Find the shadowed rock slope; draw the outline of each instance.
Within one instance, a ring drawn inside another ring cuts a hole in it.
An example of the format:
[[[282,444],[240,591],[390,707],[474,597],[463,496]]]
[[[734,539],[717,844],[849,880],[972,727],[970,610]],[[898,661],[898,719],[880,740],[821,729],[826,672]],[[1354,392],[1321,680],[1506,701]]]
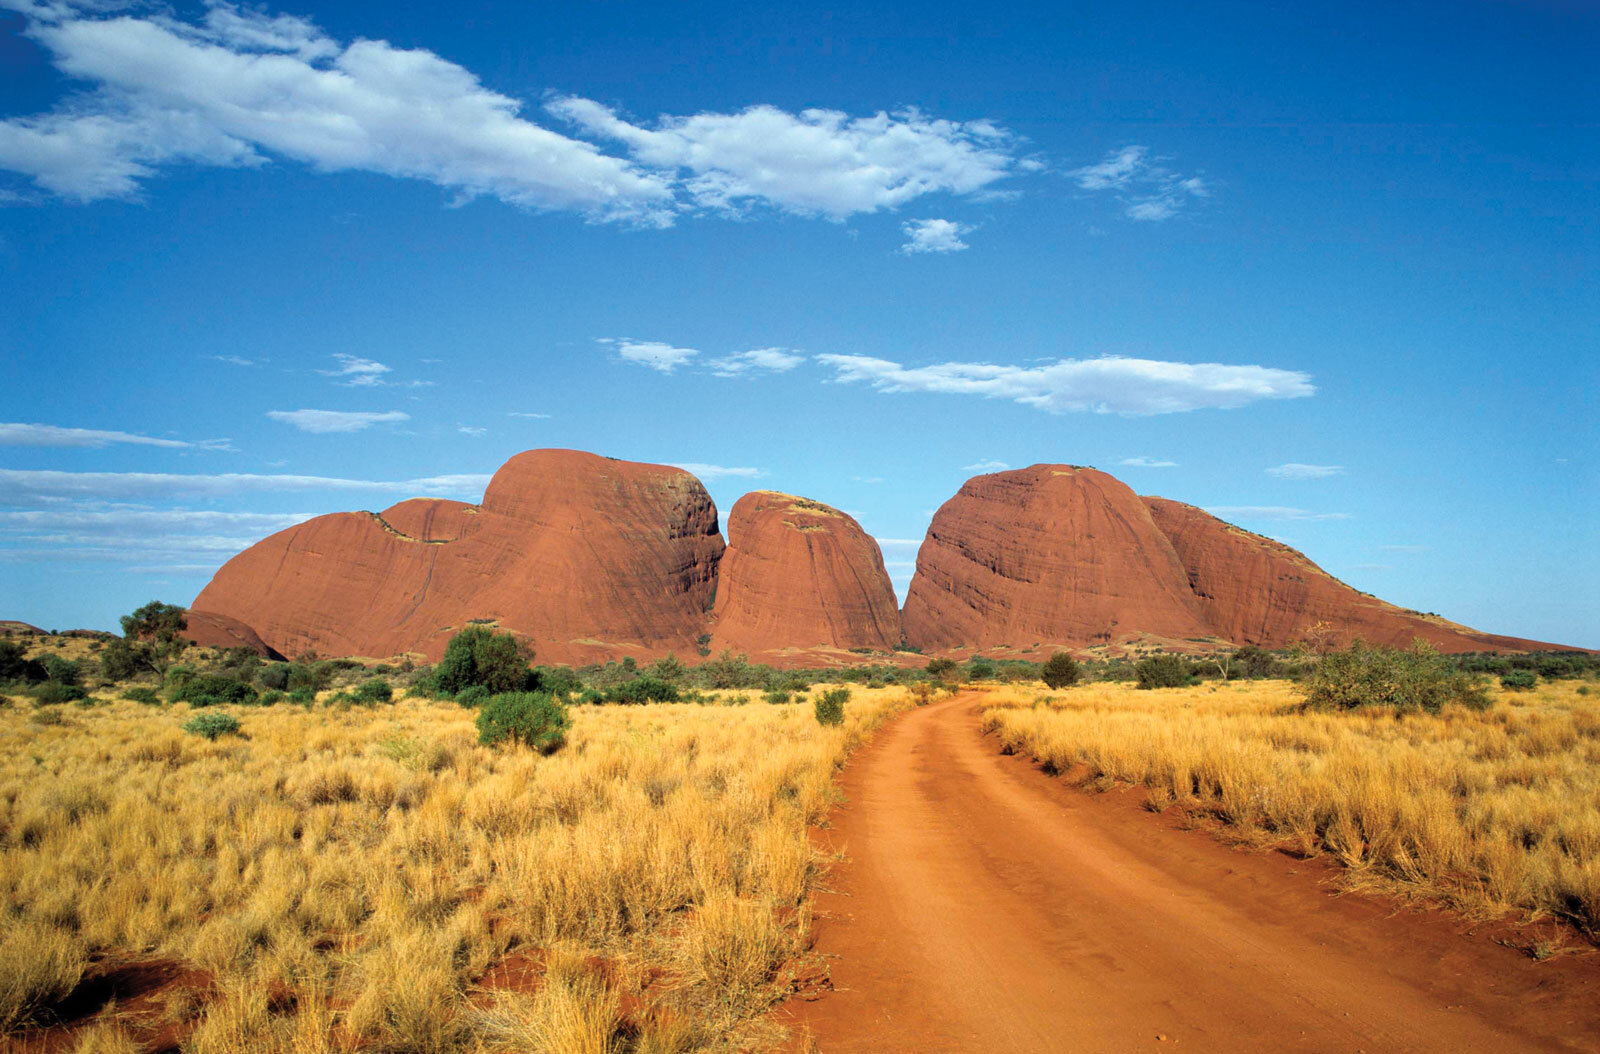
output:
[[[514,456],[493,476],[480,506],[434,499],[410,499],[381,512],[325,515],[273,535],[228,562],[195,600],[195,608],[228,615],[252,626],[265,642],[283,653],[379,656],[418,651],[433,659],[469,620],[491,623],[529,639],[541,661],[578,663],[628,654],[690,653],[703,629],[712,601],[717,562],[723,550],[715,506],[699,481],[679,468],[622,461],[570,450],[535,450]]]
[[[736,502],[728,518],[728,546],[719,565],[714,648],[730,647],[765,662],[774,658],[763,653],[799,648],[867,648],[892,651],[902,640],[900,612],[878,545],[852,517],[821,503],[769,490],[748,493]]]
[[[1157,497],[1145,497],[1153,519],[1174,548],[1209,627],[1216,635],[1236,643],[1282,648],[1301,638],[1309,628],[1323,622],[1339,644],[1358,638],[1377,645],[1404,646],[1419,638],[1445,652],[1546,649],[1559,646],[1521,639],[1481,633],[1439,617],[1408,611],[1352,588],[1332,576],[1294,548],[1226,523],[1192,505]]]

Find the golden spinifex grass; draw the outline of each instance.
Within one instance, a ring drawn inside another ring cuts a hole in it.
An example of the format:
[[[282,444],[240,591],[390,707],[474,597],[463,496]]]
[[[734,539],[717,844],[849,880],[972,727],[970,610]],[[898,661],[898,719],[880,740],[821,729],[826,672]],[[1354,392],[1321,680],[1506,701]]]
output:
[[[0,1028],[19,1028],[77,985],[91,959],[163,959],[211,976],[206,992],[173,994],[192,1050],[689,1050],[761,1039],[761,1017],[783,986],[775,971],[802,946],[808,893],[818,872],[805,832],[831,805],[835,765],[906,698],[903,690],[855,690],[842,727],[819,727],[808,705],[577,707],[567,747],[550,756],[478,746],[469,709],[413,699],[372,709],[234,708],[246,735],[208,742],[178,731],[190,709],[119,702],[63,710],[64,722],[49,725],[24,703],[0,707]],[[508,956],[543,964],[550,982],[530,991],[484,986],[486,974]]]
[[[1481,915],[1515,908],[1534,917],[1559,915],[1595,935],[1600,931],[1600,697],[1579,682],[1544,684],[1532,692],[1492,691],[1493,707],[1483,712],[1450,707],[1437,716],[1378,712],[1304,713],[1295,687],[1279,681],[1143,691],[1124,685],[1094,685],[1062,691],[999,691],[989,694],[984,725],[1006,744],[1086,781],[1113,780],[1145,785],[1154,810],[1175,804],[1210,813],[1248,838],[1283,841],[1307,853],[1330,852],[1349,868],[1352,880],[1445,899],[1458,908]]]

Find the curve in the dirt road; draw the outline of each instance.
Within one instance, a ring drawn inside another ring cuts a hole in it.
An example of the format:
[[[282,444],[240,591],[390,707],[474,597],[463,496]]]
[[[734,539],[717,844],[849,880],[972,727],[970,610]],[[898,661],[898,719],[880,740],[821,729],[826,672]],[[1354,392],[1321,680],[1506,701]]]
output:
[[[813,1001],[794,1000],[782,1013],[788,1024],[817,1038],[824,1053],[910,1051],[1115,1051],[1169,1049],[1247,1051],[1453,1051],[1600,1050],[1600,991],[1581,978],[1550,989],[1533,964],[1509,951],[1461,936],[1459,920],[1405,913],[1373,898],[1339,898],[1284,857],[1244,853],[1112,807],[1045,776],[1023,759],[1006,757],[979,730],[975,698],[959,696],[907,714],[887,727],[850,765],[843,780],[846,799],[823,838],[844,858],[818,902],[818,950],[829,962],[834,990]]]

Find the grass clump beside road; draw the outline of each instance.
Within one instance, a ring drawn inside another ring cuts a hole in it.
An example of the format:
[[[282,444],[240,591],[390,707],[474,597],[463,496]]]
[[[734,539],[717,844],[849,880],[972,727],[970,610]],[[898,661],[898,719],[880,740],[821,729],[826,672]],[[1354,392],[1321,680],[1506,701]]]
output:
[[[166,997],[171,1011],[157,1020],[121,1018],[114,1003],[89,1022],[91,1031],[179,1035],[185,1052],[292,1051],[730,1050],[777,1041],[764,1014],[786,991],[782,965],[805,947],[809,896],[819,870],[805,832],[832,804],[834,769],[892,711],[909,704],[903,689],[856,690],[839,726],[818,725],[809,706],[658,705],[572,708],[563,746],[549,754],[510,743],[480,744],[472,708],[413,697],[382,708],[149,704],[109,698],[58,723],[39,722],[30,701],[0,707],[0,1034],[50,1023],[64,997],[112,963],[158,963],[195,983]],[[186,720],[244,714],[247,735],[184,735]],[[524,731],[553,714],[502,714]]]
[[[1338,857],[1354,883],[1441,899],[1472,914],[1493,914],[1513,909],[1533,917],[1560,916],[1594,937],[1600,936],[1600,704],[1583,681],[1549,682],[1532,691],[1476,687],[1458,702],[1420,691],[1396,700],[1398,706],[1308,708],[1305,688],[1285,681],[1259,681],[1139,691],[1128,685],[1096,685],[1055,693],[1012,689],[989,692],[984,723],[1012,751],[1029,754],[1076,780],[1103,786],[1119,781],[1145,786],[1151,809],[1180,808],[1221,821],[1237,837]]]

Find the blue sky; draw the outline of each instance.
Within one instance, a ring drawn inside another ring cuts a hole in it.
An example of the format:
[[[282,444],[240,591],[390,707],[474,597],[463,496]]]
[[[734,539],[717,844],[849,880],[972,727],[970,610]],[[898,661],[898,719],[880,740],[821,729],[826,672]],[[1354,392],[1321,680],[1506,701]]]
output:
[[[476,500],[488,474],[517,450],[555,445],[697,468],[722,510],[754,487],[793,491],[848,509],[880,540],[901,596],[931,512],[977,470],[1055,461],[1088,464],[1294,545],[1359,589],[1489,630],[1600,647],[1595,333],[1600,333],[1600,164],[1592,67],[1600,14],[1576,1],[1305,5],[1144,3],[814,6],[800,4],[126,5],[0,0],[0,613],[53,627],[104,626],[148,598],[188,602],[227,555],[298,518],[425,493]]]

